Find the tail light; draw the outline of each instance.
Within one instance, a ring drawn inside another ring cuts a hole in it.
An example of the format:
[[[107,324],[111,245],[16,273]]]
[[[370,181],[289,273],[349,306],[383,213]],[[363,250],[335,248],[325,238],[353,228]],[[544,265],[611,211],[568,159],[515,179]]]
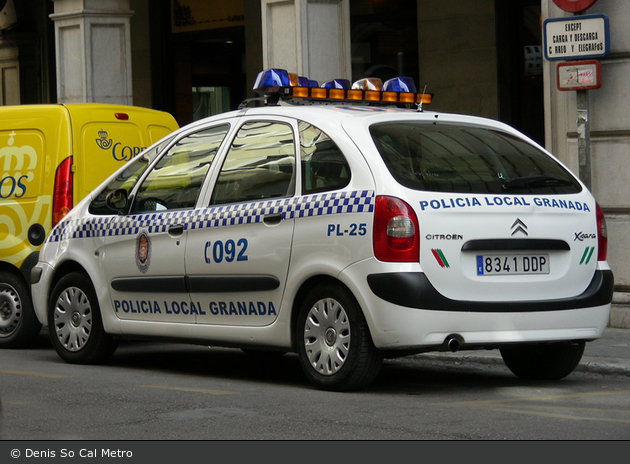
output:
[[[599,205],[600,204],[596,204],[596,210],[598,245],[598,261],[605,261],[607,257],[607,245],[608,241],[607,232],[606,220],[604,215]]]
[[[383,196],[376,196],[373,233],[373,244],[375,257],[379,260],[389,262],[419,262],[419,230],[417,218],[412,208],[406,203],[398,198]]]
[[[52,214],[52,225],[53,227],[70,211],[73,206],[73,180],[71,168],[72,168],[72,157],[67,157],[58,167],[55,176],[55,180],[53,193]]]

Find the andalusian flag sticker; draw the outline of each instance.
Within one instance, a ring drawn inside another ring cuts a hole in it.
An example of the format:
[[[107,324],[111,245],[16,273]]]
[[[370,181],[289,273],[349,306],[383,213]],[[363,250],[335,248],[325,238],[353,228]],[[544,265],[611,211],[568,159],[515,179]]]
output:
[[[595,249],[595,247],[587,247],[584,252],[582,256],[579,265],[585,264],[584,265],[588,264],[592,256]]]
[[[439,265],[443,268],[449,268],[450,266],[446,258],[441,249],[431,249],[432,252]]]

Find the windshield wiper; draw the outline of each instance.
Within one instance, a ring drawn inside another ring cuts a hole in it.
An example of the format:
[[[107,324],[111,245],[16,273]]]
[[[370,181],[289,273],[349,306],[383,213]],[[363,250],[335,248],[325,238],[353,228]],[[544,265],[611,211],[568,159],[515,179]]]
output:
[[[531,187],[538,187],[540,188],[556,186],[570,186],[574,184],[570,180],[557,178],[550,176],[524,176],[526,177],[521,177],[505,180],[502,185],[502,189],[508,190],[516,188]]]

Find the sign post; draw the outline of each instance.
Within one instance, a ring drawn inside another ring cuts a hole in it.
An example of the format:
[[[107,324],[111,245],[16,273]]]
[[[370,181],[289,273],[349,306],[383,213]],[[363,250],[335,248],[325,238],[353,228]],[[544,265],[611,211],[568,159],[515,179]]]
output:
[[[559,90],[564,91],[575,90],[577,93],[577,122],[578,144],[579,168],[579,176],[583,181],[589,190],[591,189],[591,166],[590,143],[589,99],[587,90],[593,89],[597,89],[601,87],[601,66],[599,62],[595,60],[582,60],[584,61],[566,62],[557,64],[557,85]]]
[[[578,143],[579,176],[589,190],[591,190],[591,167],[590,142],[589,100],[587,90],[577,90],[577,121]]]
[[[552,0],[558,7],[567,12],[578,13],[578,15],[568,18],[547,19],[544,23],[544,55],[547,60],[582,60],[580,61],[559,63],[557,67],[557,85],[559,90],[564,91],[575,90],[577,95],[577,120],[579,176],[589,190],[591,189],[590,121],[589,112],[589,99],[588,90],[601,87],[601,67],[598,61],[589,59],[607,56],[610,50],[608,17],[602,14],[592,15],[583,15],[582,12],[594,4],[597,0]]]

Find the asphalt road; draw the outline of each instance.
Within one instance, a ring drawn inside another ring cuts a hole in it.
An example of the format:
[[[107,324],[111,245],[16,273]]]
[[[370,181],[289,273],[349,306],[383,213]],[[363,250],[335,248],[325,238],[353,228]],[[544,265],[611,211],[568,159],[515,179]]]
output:
[[[388,361],[374,384],[361,392],[333,393],[314,390],[303,376],[296,356],[290,354],[274,359],[261,359],[249,356],[239,350],[156,343],[123,343],[109,364],[102,366],[70,365],[61,360],[43,337],[40,346],[26,350],[3,350],[0,354],[0,437],[6,445],[17,442],[23,447],[32,442],[52,440],[56,443],[104,440],[122,444],[134,441],[320,440],[438,440],[630,440],[630,384],[626,375],[615,373],[604,374],[587,370],[577,371],[559,382],[524,382],[513,376],[501,363],[476,361],[446,356],[417,356]]]

